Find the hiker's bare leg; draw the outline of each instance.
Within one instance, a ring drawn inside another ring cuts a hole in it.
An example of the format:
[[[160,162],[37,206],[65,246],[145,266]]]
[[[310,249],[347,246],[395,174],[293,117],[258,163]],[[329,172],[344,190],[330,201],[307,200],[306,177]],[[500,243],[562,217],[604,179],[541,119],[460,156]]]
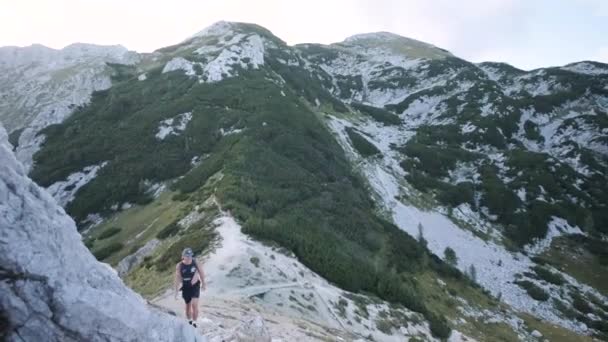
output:
[[[186,316],[188,320],[191,320],[191,304],[192,302],[188,303],[186,303],[186,307],[185,312],[186,310]]]
[[[198,298],[192,298],[190,305],[191,305],[191,310],[192,318],[195,322],[197,320],[198,316]]]

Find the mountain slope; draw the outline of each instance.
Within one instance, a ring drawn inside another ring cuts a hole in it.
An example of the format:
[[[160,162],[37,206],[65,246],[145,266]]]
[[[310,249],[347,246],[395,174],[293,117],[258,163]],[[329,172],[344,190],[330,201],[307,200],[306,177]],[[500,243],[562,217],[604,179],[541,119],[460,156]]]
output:
[[[25,48],[7,47],[0,47],[0,109],[0,118],[11,134],[12,142],[17,148],[17,156],[29,170],[32,156],[37,151],[42,140],[37,134],[43,128],[51,124],[60,123],[77,107],[88,103],[92,92],[109,88],[111,84],[112,69],[106,63],[125,64],[133,64],[139,61],[139,56],[121,46],[100,46],[85,44],[73,44],[61,50],[55,50],[39,45],[34,45]]]
[[[305,266],[348,291],[366,291],[424,314],[435,336],[448,336],[447,324],[466,332],[477,330],[480,339],[498,338],[486,321],[504,322],[513,339],[532,338],[531,321],[479,291],[477,282],[508,305],[582,334],[605,334],[606,297],[584,284],[591,278],[570,272],[576,279],[559,271],[567,269],[539,254],[551,251],[551,240],[562,234],[585,233],[583,247],[596,270],[605,270],[605,197],[607,81],[604,64],[588,62],[527,72],[499,63],[472,64],[431,45],[386,33],[359,35],[333,45],[306,44],[290,47],[262,27],[250,24],[218,23],[181,43],[144,56],[137,65],[114,65],[113,87],[93,94],[89,105],[80,107],[65,122],[44,129],[45,143],[36,157],[31,177],[54,192],[82,228],[88,227],[89,245],[100,258],[118,264],[124,257],[127,276],[152,273],[161,278],[171,254],[194,238],[200,251],[213,252],[214,228],[187,208],[200,207],[212,196],[242,224],[243,231],[259,239],[270,240],[290,249]],[[457,296],[436,288],[435,277],[464,292]],[[440,259],[449,246],[459,261],[447,259],[457,270]],[[154,219],[120,220],[149,210]],[[202,221],[194,226],[177,223],[186,220]],[[584,299],[595,303],[588,307],[579,306]]]
[[[36,158],[37,167],[31,175],[43,185],[49,185],[88,165],[103,165],[96,177],[78,191],[76,199],[66,207],[76,219],[82,220],[94,210],[103,214],[111,212],[114,203],[132,202],[143,204],[149,199],[141,179],[157,182],[186,174],[172,186],[183,193],[184,197],[197,196],[196,192],[213,175],[221,171],[222,177],[215,186],[215,195],[225,208],[232,210],[244,226],[244,231],[262,238],[276,241],[290,249],[307,265],[328,279],[351,291],[367,290],[426,314],[439,326],[444,323],[412,294],[411,284],[401,283],[397,275],[406,271],[417,271],[427,267],[427,253],[413,239],[373,214],[373,204],[365,193],[361,180],[353,174],[339,147],[312,111],[287,88],[279,87],[281,77],[268,70],[233,66],[239,76],[211,84],[201,75],[188,75],[187,71],[168,71],[166,67],[148,71],[146,80],[130,79],[94,96],[90,106],[75,113],[60,126],[51,126],[43,132],[48,136],[44,149]],[[158,124],[187,111],[192,114],[184,132],[158,137]],[[190,171],[192,158],[205,155],[200,163]],[[251,36],[243,36],[240,49],[247,49]],[[52,158],[44,158],[54,148],[62,149]],[[56,165],[66,166],[57,170]]]

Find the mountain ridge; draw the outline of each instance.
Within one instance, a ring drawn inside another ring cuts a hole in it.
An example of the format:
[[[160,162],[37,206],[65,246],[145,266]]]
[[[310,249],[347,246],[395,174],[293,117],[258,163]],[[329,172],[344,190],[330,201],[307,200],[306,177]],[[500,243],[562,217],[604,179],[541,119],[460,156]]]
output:
[[[189,238],[200,241],[203,252],[207,247],[206,220],[192,227],[171,222],[197,216],[196,211],[176,213],[162,205],[154,213],[164,219],[137,224],[121,223],[118,235],[104,242],[99,236],[104,231],[116,231],[111,222],[167,200],[157,194],[172,192],[170,208],[202,207],[208,196],[216,196],[223,207],[228,207],[247,234],[288,247],[308,267],[344,289],[369,291],[425,314],[435,335],[445,336],[447,324],[483,339],[497,332],[484,329],[482,337],[476,336],[469,323],[454,323],[459,318],[494,320],[498,306],[469,302],[478,283],[505,304],[581,334],[602,336],[605,296],[585,283],[602,289],[602,282],[568,268],[566,264],[547,258],[546,253],[555,253],[554,244],[573,241],[566,254],[583,247],[592,269],[603,270],[602,231],[606,201],[602,193],[606,172],[606,117],[608,81],[603,72],[603,65],[585,62],[527,72],[499,63],[471,63],[452,56],[408,55],[390,45],[374,44],[364,49],[350,44],[289,46],[258,25],[221,23],[203,34],[145,56],[135,65],[108,65],[113,85],[92,95],[91,102],[80,107],[64,121],[41,130],[46,142],[36,156],[31,176],[42,185],[50,187],[83,229],[92,249],[102,259],[117,263],[158,234],[164,237],[130,274],[161,272],[168,253]],[[520,339],[531,335],[530,322],[510,311],[498,321],[507,323]],[[466,294],[421,295],[422,302],[412,299],[412,293],[425,294],[424,287],[434,288],[435,277]],[[369,267],[371,278],[359,279],[352,276],[353,259],[359,268]],[[471,317],[451,309],[466,295]],[[457,260],[448,265],[448,248],[455,252]],[[581,299],[596,303],[590,308],[580,306]],[[449,317],[449,323],[437,315],[441,312]],[[493,314],[480,319],[486,309]]]

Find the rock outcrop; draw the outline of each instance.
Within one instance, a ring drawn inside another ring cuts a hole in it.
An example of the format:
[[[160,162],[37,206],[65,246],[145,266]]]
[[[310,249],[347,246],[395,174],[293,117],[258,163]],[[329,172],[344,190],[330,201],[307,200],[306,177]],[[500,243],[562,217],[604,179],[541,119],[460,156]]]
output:
[[[0,339],[10,341],[205,341],[193,328],[171,316],[156,310],[147,305],[144,299],[125,286],[112,268],[97,261],[83,244],[73,221],[45,190],[39,187],[27,177],[24,167],[15,158],[7,141],[6,131],[0,125],[0,323]]]

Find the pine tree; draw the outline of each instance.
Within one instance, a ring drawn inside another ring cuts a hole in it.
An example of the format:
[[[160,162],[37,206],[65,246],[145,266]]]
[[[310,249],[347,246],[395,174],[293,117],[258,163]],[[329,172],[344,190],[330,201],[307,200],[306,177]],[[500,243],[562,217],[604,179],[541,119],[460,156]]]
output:
[[[456,267],[458,263],[458,259],[456,254],[454,250],[450,247],[446,247],[444,251],[444,258],[445,262],[452,266]]]
[[[476,283],[477,281],[477,274],[475,266],[472,263],[469,268],[469,277],[472,281]]]
[[[424,228],[420,222],[418,225],[418,239],[419,243],[420,243],[426,247],[428,244],[427,240],[424,237]]]

